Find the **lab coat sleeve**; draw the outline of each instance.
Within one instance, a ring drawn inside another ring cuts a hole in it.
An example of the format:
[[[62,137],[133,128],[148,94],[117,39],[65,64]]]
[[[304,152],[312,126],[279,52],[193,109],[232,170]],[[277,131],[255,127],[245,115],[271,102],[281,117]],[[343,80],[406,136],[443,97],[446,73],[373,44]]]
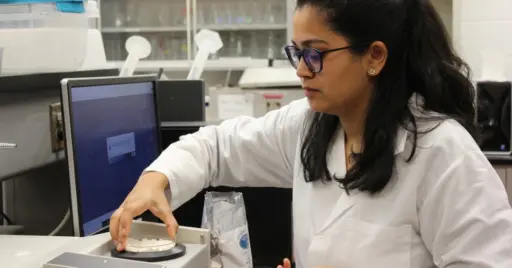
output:
[[[460,155],[450,164],[433,165],[432,168],[442,168],[435,178],[430,177],[430,187],[422,205],[419,209],[419,219],[421,235],[425,244],[432,254],[436,266],[440,268],[491,268],[512,267],[512,212],[503,183],[484,155],[480,152],[475,151]]]
[[[220,125],[203,127],[198,132],[188,135],[182,136],[179,141],[170,145],[145,171],[156,171],[162,173],[168,178],[171,192],[173,210],[188,201],[203,189],[210,186],[251,187],[278,187],[287,188],[292,186],[292,169],[297,145],[298,135],[309,106],[305,100],[297,100],[260,118],[242,117],[224,121]]]

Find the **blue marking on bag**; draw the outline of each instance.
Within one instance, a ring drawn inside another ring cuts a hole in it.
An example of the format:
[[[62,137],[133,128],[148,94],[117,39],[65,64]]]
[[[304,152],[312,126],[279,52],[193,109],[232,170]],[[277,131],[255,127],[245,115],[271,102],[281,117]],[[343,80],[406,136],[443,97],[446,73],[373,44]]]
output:
[[[249,238],[247,233],[246,233],[244,234],[240,237],[240,239],[239,244],[242,249],[247,249],[249,246]]]

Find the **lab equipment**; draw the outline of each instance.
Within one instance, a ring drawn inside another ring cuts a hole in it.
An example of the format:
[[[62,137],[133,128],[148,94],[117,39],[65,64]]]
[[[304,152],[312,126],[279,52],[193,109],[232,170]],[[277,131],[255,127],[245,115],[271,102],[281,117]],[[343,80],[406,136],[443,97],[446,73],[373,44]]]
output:
[[[155,228],[156,226],[151,223],[141,225],[137,224],[127,239],[127,245],[125,250],[119,251],[115,248],[111,248],[111,256],[118,258],[138,261],[153,262],[161,262],[180,258],[186,254],[186,246],[181,243],[177,243],[169,238],[165,228]]]
[[[299,78],[296,73],[295,69],[291,67],[272,67],[268,68],[247,68],[243,73],[239,80],[239,86],[246,89],[255,88],[277,88],[279,87],[296,88],[294,89],[301,88],[301,82]]]
[[[210,267],[210,235],[208,230],[204,229],[180,226],[176,242],[185,246],[187,250],[183,256],[170,260],[152,263],[116,258],[111,256],[111,250],[115,247],[108,232],[86,237],[55,237],[7,235],[0,236],[0,256],[2,260],[2,267],[31,268],[35,267],[54,268],[110,268],[114,267],[135,268],[189,268]],[[162,239],[167,239],[167,234],[165,230],[165,225],[161,224],[138,221],[133,221],[130,237],[138,237],[142,235],[159,233]]]
[[[479,146],[486,155],[510,155],[512,152],[512,129],[511,125],[512,111],[512,82],[486,81],[480,81],[476,83],[477,96],[476,100],[477,106],[476,110],[478,127],[481,132],[481,139]]]
[[[196,80],[200,78],[206,63],[210,54],[216,53],[224,45],[218,33],[210,30],[203,29],[195,35],[195,40],[198,50],[193,63],[190,71],[187,77],[188,80],[192,79]]]
[[[128,56],[120,72],[120,76],[132,76],[139,60],[148,57],[151,52],[151,45],[148,40],[141,36],[131,36],[126,42],[125,46],[128,53]]]
[[[110,216],[121,204],[135,184],[143,170],[147,166],[158,156],[160,149],[159,129],[155,99],[155,90],[156,78],[152,76],[139,76],[137,77],[115,77],[64,79],[62,83],[62,108],[65,130],[66,151],[69,169],[73,227],[75,236],[86,236],[94,234],[108,227]]]
[[[184,126],[182,125],[203,123],[205,119],[205,82],[202,80],[159,80],[157,83],[157,97],[159,113],[161,124],[166,126],[173,125]]]
[[[48,71],[56,72],[65,71],[73,71],[81,69],[86,53],[88,30],[88,15],[80,1],[73,1],[82,6],[78,11],[71,5],[63,5],[62,1],[53,1],[24,3],[20,2],[14,3],[10,0],[8,4],[0,4],[0,47],[4,47],[2,74],[38,73]]]
[[[232,87],[210,88],[209,92],[210,102],[208,109],[208,113],[212,121],[220,121],[244,115],[258,117],[262,116],[269,112],[280,108],[290,102],[304,97],[304,95],[300,80],[296,75],[295,70],[290,67],[268,67],[266,68],[249,68],[244,71],[238,83],[239,87]]]
[[[256,89],[252,89],[248,90],[239,88],[209,88],[210,103],[208,107],[208,113],[211,123],[218,122],[240,116],[260,117],[271,111],[278,109],[288,104],[293,101],[304,97],[303,90],[295,89],[272,88]]]

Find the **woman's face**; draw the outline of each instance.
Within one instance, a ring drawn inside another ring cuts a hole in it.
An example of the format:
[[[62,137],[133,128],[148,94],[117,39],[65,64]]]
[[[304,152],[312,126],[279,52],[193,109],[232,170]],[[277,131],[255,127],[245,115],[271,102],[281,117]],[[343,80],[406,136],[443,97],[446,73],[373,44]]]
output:
[[[371,94],[372,87],[369,72],[370,66],[366,55],[353,55],[346,49],[327,53],[323,58],[323,69],[318,73],[314,73],[309,70],[302,58],[297,67],[297,74],[300,78],[311,108],[316,111],[337,115],[353,112],[357,110],[365,110]],[[307,48],[314,48],[322,51],[329,50],[358,44],[350,44],[344,37],[330,29],[323,17],[316,8],[306,5],[295,12],[293,23],[293,45],[300,50]]]

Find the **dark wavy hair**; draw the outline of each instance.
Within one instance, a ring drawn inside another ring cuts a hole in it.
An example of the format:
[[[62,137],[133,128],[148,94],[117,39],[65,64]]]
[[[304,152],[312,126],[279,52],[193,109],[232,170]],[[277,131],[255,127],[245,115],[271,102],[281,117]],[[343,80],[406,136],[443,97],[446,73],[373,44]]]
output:
[[[355,155],[355,163],[341,179],[329,173],[326,157],[334,135],[339,124],[339,118],[334,115],[315,113],[312,122],[306,126],[300,153],[306,181],[337,181],[348,192],[355,189],[373,194],[377,193],[386,187],[393,174],[395,162],[395,146],[398,127],[404,126],[412,135],[413,150],[405,161],[410,162],[415,154],[419,131],[416,120],[409,106],[409,101],[413,95],[423,98],[424,110],[433,112],[441,117],[457,120],[476,140],[477,130],[474,121],[475,116],[474,97],[475,91],[470,79],[470,67],[455,53],[446,29],[439,15],[429,0],[297,0],[298,10],[306,5],[317,8],[325,17],[326,21],[333,30],[346,38],[353,45],[382,41],[387,46],[389,54],[385,65],[375,82],[375,87],[366,114],[363,137],[363,151]],[[356,55],[363,55],[369,47],[355,46],[350,52]]]

